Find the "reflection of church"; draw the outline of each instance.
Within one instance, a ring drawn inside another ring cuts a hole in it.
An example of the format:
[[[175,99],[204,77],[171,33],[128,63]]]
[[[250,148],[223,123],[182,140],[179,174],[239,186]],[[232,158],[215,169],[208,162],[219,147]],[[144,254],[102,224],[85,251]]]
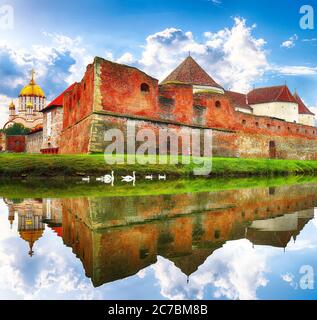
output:
[[[9,220],[12,227],[14,221],[17,215],[17,221],[19,236],[28,243],[30,249],[28,254],[32,257],[34,254],[33,248],[36,241],[42,237],[45,227],[43,221],[42,223],[43,218],[42,201],[40,200],[27,199],[25,200],[13,199],[15,200],[5,200],[9,208]]]
[[[43,235],[45,228],[45,224],[46,224],[59,235],[61,235],[61,209],[59,205],[58,210],[54,211],[54,204],[52,209],[52,201],[49,199],[42,200],[34,199],[28,199],[22,200],[16,199],[10,200],[6,199],[5,201],[8,206],[9,211],[9,215],[8,219],[12,228],[14,222],[17,216],[17,228],[21,239],[25,240],[29,246],[29,254],[32,258],[34,254],[34,245]]]

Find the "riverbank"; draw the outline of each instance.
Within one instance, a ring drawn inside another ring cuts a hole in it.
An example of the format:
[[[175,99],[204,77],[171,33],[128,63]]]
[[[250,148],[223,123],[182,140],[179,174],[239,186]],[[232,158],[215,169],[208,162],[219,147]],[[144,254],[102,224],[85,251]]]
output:
[[[134,187],[130,184],[124,183],[118,179],[113,186],[94,181],[87,183],[81,181],[81,178],[62,178],[60,177],[48,179],[44,178],[36,178],[16,179],[0,179],[0,197],[13,199],[38,198],[67,198],[90,197],[124,197],[160,195],[190,194],[197,193],[204,193],[243,189],[256,188],[264,188],[286,186],[286,185],[313,184],[317,184],[317,176],[286,176],[273,178],[265,177],[229,178],[219,178],[205,179],[201,178],[193,179],[175,179],[164,181],[148,181],[142,180],[138,181]]]
[[[194,177],[194,168],[200,167],[192,161],[190,164],[182,164],[180,160],[178,164],[150,164],[143,165],[138,163],[134,164],[127,164],[113,165],[107,164],[103,154],[89,155],[50,155],[16,154],[0,154],[0,177],[13,178],[38,177],[63,177],[100,176],[108,173],[113,170],[116,175],[120,175],[131,174],[134,170],[137,175],[158,174],[165,174],[173,178],[190,177]],[[303,175],[317,175],[317,161],[281,160],[257,159],[217,158],[213,158],[211,177],[236,177],[259,176]]]

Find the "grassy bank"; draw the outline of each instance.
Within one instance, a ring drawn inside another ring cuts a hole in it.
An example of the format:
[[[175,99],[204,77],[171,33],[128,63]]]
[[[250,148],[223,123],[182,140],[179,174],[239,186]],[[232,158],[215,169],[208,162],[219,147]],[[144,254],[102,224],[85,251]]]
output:
[[[71,177],[87,175],[95,176],[99,176],[114,170],[117,175],[131,174],[132,171],[136,171],[137,175],[165,173],[172,177],[192,177],[194,168],[202,166],[192,162],[197,159],[190,158],[190,164],[175,164],[149,164],[143,165],[138,163],[134,164],[122,164],[110,165],[105,162],[104,155],[99,154],[95,155],[41,155],[19,154],[0,154],[0,177],[54,177],[58,176]],[[213,158],[211,176],[225,177],[256,176],[299,175],[317,175],[317,161],[274,160],[260,159]],[[154,160],[154,156],[149,157]]]
[[[31,178],[22,181],[19,179],[0,179],[0,197],[13,199],[34,198],[66,198],[89,197],[105,197],[138,196],[165,195],[192,193],[217,192],[221,191],[242,189],[249,188],[260,188],[275,187],[287,185],[312,184],[317,184],[317,176],[289,176],[285,177],[277,177],[273,178],[261,177],[235,178],[191,179],[176,179],[168,181],[138,181],[135,187],[116,181],[114,187],[100,183],[82,183],[80,178],[55,178],[48,181],[44,178],[37,179]]]

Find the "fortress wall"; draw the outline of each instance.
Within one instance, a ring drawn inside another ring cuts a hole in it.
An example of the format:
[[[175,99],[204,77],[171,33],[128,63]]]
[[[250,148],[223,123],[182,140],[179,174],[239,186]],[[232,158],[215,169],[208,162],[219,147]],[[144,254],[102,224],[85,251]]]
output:
[[[304,139],[299,136],[278,135],[273,133],[267,134],[256,133],[251,130],[248,132],[238,132],[230,131],[212,130],[213,136],[213,156],[222,157],[263,158],[271,158],[303,160],[317,160],[317,139]],[[182,129],[188,132],[195,128],[191,127],[161,122],[156,122],[104,114],[94,114],[73,126],[63,131],[61,139],[61,153],[102,153],[111,142],[104,142],[104,135],[107,129],[119,129],[124,134],[126,147],[127,128],[128,123],[135,123],[136,132],[142,129],[151,129],[155,134],[157,138],[156,153],[159,153],[159,143],[158,138],[160,129],[174,129],[179,133]],[[274,156],[270,148],[270,142],[273,142],[275,147]],[[179,142],[179,155],[182,151],[182,146]],[[203,139],[201,139],[201,152],[203,152]],[[143,143],[137,142],[136,149]],[[201,129],[202,135],[205,129]],[[305,126],[300,127],[305,128]]]
[[[84,154],[89,153],[89,143],[91,139],[91,116],[86,118],[80,122],[66,129],[61,133],[59,153],[62,154]]]
[[[93,64],[89,65],[82,81],[74,87],[73,91],[65,95],[64,102],[64,108],[63,131],[61,137],[60,153],[75,153],[104,152],[106,145],[104,141],[104,131],[111,128],[120,128],[125,135],[128,121],[134,121],[137,128],[151,128],[157,135],[159,128],[173,128],[177,130],[196,128],[213,128],[213,150],[215,156],[230,157],[264,158],[275,157],[285,159],[316,159],[317,128],[263,116],[258,116],[235,111],[231,99],[224,95],[207,92],[194,93],[191,85],[172,83],[159,86],[157,80],[147,75],[138,69],[110,62],[97,57]],[[273,156],[269,147],[270,141],[276,145]],[[148,85],[148,91],[141,91],[142,84]]]
[[[157,141],[156,145],[157,149],[156,152],[158,155],[160,145],[158,137],[159,137],[159,129],[171,129],[178,133],[182,130],[190,134],[192,129],[200,129],[186,126],[166,123],[149,121],[138,119],[131,119],[124,117],[118,117],[109,115],[97,114],[92,115],[92,124],[91,137],[89,151],[95,153],[100,152],[104,152],[105,148],[112,142],[104,142],[104,135],[105,131],[112,128],[116,128],[121,130],[126,138],[128,134],[127,129],[127,124],[135,123],[136,133],[142,129],[149,129],[156,134]],[[213,155],[218,156],[234,157],[236,153],[236,136],[234,132],[226,131],[213,130],[213,141],[212,139],[213,147]],[[204,129],[201,129],[201,152],[203,152],[203,139]],[[179,139],[179,154],[182,154],[182,144]],[[143,143],[137,142],[136,144],[136,148]],[[189,155],[191,153],[186,150],[184,153]]]
[[[91,64],[92,65],[88,65],[85,75],[81,82],[75,85],[72,91],[66,92],[64,96],[63,107],[63,128],[64,130],[74,125],[89,115],[93,110],[94,101],[95,93],[95,66]]]
[[[36,132],[30,134],[26,136],[26,150],[24,150],[28,153],[41,153],[41,149],[43,141],[43,130]]]
[[[244,113],[240,112],[235,112],[235,124],[234,129],[238,131],[242,131],[243,133],[247,133],[262,134],[272,136],[295,137],[305,139],[317,140],[317,128],[305,125],[298,124],[263,116],[258,116]]]
[[[259,134],[243,133],[237,133],[237,139],[236,143],[237,147],[237,156],[243,158],[271,158],[297,160],[317,160],[317,140],[302,139],[298,137],[276,136]],[[275,146],[275,156],[270,155],[270,142],[273,142]]]
[[[95,111],[102,111],[117,112],[123,114],[130,114],[153,117],[157,114],[158,80],[154,79],[143,72],[135,68],[111,62],[100,58],[95,58],[96,78],[96,95],[99,96],[99,101],[94,106]],[[142,84],[146,85],[142,90]]]

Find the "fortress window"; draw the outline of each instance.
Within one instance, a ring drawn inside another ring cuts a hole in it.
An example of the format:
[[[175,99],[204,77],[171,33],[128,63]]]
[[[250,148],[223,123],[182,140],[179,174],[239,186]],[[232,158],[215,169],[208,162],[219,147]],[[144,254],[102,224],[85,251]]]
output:
[[[242,124],[245,125],[246,125],[246,120],[242,120]]]
[[[267,124],[267,128],[270,129],[271,125],[269,124]]]
[[[221,102],[220,101],[216,101],[215,105],[217,109],[218,108],[221,108]]]
[[[258,128],[259,126],[259,122],[255,122],[255,124]]]
[[[149,92],[150,90],[150,88],[148,84],[144,83],[142,83],[141,86],[141,92]]]
[[[282,129],[281,128],[281,126],[278,126],[278,130]]]

